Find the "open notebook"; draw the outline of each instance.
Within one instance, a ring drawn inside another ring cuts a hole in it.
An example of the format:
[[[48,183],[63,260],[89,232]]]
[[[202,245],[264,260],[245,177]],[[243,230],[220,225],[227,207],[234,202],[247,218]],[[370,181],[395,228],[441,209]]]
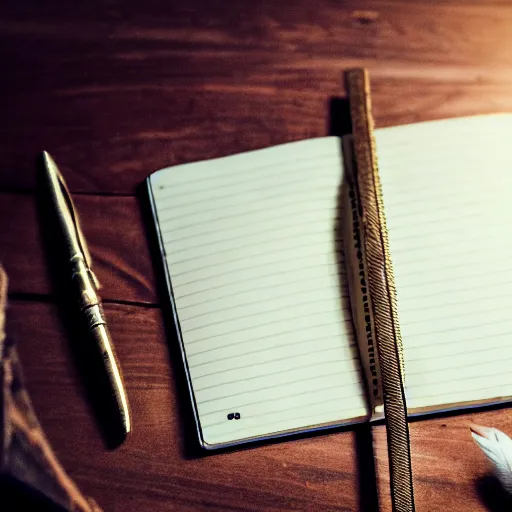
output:
[[[365,328],[372,323],[363,308],[361,287],[356,281],[360,263],[353,245],[358,208],[351,185],[352,161],[349,138],[324,137],[203,162],[175,166],[152,173],[147,182],[155,220],[201,444],[213,448],[297,432],[371,420],[383,414],[377,355],[368,345]],[[375,135],[402,331],[406,395],[409,414],[508,400],[512,393],[512,294],[507,287],[512,278],[512,237],[507,226],[512,217],[512,155],[507,134],[512,133],[512,115],[490,115],[416,124],[376,130]]]

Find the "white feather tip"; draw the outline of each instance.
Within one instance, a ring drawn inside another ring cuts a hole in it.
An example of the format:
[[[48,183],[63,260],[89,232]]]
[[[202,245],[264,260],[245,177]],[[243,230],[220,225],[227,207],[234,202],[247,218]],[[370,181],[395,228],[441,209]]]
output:
[[[498,429],[471,424],[470,429],[473,438],[493,465],[496,476],[506,491],[512,494],[512,440],[506,435]]]

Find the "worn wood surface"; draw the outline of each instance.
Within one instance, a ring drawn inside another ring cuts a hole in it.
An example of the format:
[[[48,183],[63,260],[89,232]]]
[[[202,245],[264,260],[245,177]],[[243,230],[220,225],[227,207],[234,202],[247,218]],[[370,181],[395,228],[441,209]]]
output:
[[[7,300],[7,275],[0,265],[0,395],[2,420],[0,424],[0,493],[3,509],[34,509],[47,510],[51,505],[78,512],[102,512],[95,502],[82,494],[59,463],[39,423],[24,383],[23,372],[13,337],[6,337],[5,327]]]
[[[7,334],[16,338],[37,413],[63,465],[86,493],[93,495],[106,511],[216,510],[372,510],[372,465],[363,428],[200,458],[187,450],[187,429],[163,325],[147,238],[135,190],[150,172],[162,167],[329,133],[330,99],[345,95],[341,78],[345,69],[361,64],[370,68],[376,126],[496,111],[512,111],[512,73],[511,69],[512,5],[507,2],[471,0],[406,1],[296,0],[239,2],[203,0],[185,2],[100,0],[45,3],[30,1],[0,3],[0,115],[0,256],[12,280]],[[75,196],[99,276],[104,285],[103,296],[109,300],[106,311],[125,375],[133,411],[134,433],[124,445],[113,453],[105,449],[71,349],[72,343],[54,301],[36,215],[34,158],[42,148],[53,153]],[[497,511],[510,509],[487,477],[488,466],[468,432],[469,421],[492,425],[512,434],[512,415],[507,409],[413,422],[411,428],[417,511]],[[380,509],[390,511],[385,428],[373,427]]]
[[[331,435],[199,458],[190,456],[185,446],[172,373],[173,367],[169,360],[160,310],[128,306],[107,305],[105,310],[122,367],[132,407],[134,431],[123,446],[114,452],[105,451],[88,407],[76,372],[69,362],[70,340],[66,337],[58,318],[56,305],[13,301],[8,327],[17,340],[26,375],[27,385],[37,411],[63,465],[86,492],[97,498],[106,511],[229,510],[295,509],[336,510],[356,510],[358,501],[353,432],[337,435]]]
[[[147,236],[139,202],[136,197],[112,197],[89,195],[76,195],[74,200],[93,259],[93,267],[102,286],[101,295],[104,300],[119,300],[152,304],[157,303],[152,265]],[[43,238],[45,230],[45,218],[38,218],[39,209],[34,194],[6,193],[0,192],[0,259],[9,277],[9,290],[11,294],[33,294],[50,295],[55,293],[55,284],[52,280],[47,259],[51,256],[43,246]]]
[[[149,172],[165,166],[325,134],[328,97],[344,94],[339,80],[345,68],[363,64],[371,70],[377,126],[457,115],[512,109],[509,37],[512,24],[512,7],[505,2],[457,1],[417,2],[384,1],[282,0],[278,2],[252,1],[241,4],[227,1],[195,0],[188,2],[94,0],[71,7],[58,1],[52,4],[2,2],[0,6],[0,59],[4,76],[0,84],[0,170],[0,185],[12,189],[33,187],[33,154],[45,147],[61,164],[73,191],[131,192]]]

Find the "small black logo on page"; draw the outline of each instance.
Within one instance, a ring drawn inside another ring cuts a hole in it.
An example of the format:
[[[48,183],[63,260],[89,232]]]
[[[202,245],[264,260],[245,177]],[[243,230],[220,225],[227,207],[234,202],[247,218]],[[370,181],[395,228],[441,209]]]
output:
[[[241,418],[241,417],[240,413],[236,412],[237,413],[230,413],[227,415],[227,419],[229,420],[233,420],[233,419],[237,420]]]

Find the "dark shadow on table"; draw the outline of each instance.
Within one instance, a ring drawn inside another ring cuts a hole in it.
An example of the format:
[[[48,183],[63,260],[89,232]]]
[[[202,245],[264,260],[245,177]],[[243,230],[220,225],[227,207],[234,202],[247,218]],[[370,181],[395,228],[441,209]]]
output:
[[[478,478],[475,483],[477,490],[477,492],[483,504],[487,507],[490,512],[510,512],[512,509],[512,496],[509,495],[501,485],[499,481],[491,474]]]
[[[71,269],[62,235],[59,229],[55,213],[49,200],[48,188],[44,177],[42,159],[37,160],[37,180],[36,195],[38,219],[46,266],[48,270],[52,287],[51,297],[57,302],[59,317],[67,335],[70,353],[81,382],[84,388],[87,400],[107,448],[114,449],[124,441],[125,437],[120,417],[117,413],[116,403],[111,388],[100,351],[89,335],[85,320],[78,307],[77,290],[73,287]]]
[[[359,424],[355,429],[355,438],[357,462],[359,509],[362,511],[379,510],[376,469],[373,451],[372,424],[368,423]],[[343,236],[346,209],[342,207],[344,194],[347,183],[344,181],[340,187],[338,195],[338,209],[335,226],[335,250],[338,257],[338,271],[340,278],[340,290],[346,289],[348,284],[347,279],[347,271],[344,257]],[[366,396],[369,396],[369,391],[366,383],[367,381],[361,366],[361,372],[360,379],[363,383]],[[346,297],[343,301],[343,306],[346,311],[351,311],[350,298]],[[357,348],[353,349],[358,352],[359,358],[359,345],[356,344]],[[353,318],[351,318],[354,331],[355,332]]]
[[[373,450],[372,425],[366,423],[357,426],[355,430],[355,438],[357,462],[359,510],[364,511],[370,511],[379,510],[376,468]],[[346,263],[343,255],[345,251],[343,242],[346,220],[346,210],[343,203],[345,195],[345,189],[348,185],[344,171],[340,168],[341,184],[338,194],[336,220],[334,229],[335,251],[338,256],[338,268],[340,279],[340,290],[346,289],[348,284]],[[329,126],[328,131],[329,135],[341,137],[352,132],[349,101],[345,98],[331,98],[330,103],[329,114]],[[350,297],[344,300],[344,305],[347,310],[351,311]],[[365,374],[361,371],[361,381],[365,383],[365,390],[368,397]]]
[[[352,133],[352,129],[349,103],[348,98],[338,97],[332,97],[329,101],[329,107],[328,105],[329,112],[327,130],[328,135],[340,137]]]
[[[178,406],[179,424],[181,431],[181,444],[183,456],[188,459],[201,457],[208,453],[200,447],[193,407],[191,402],[187,376],[180,348],[178,333],[174,319],[174,314],[172,306],[172,291],[168,289],[166,271],[161,253],[157,229],[154,223],[154,218],[146,181],[137,188],[137,194],[142,214],[144,226],[153,265],[157,290],[158,301],[161,306],[164,322],[164,327],[169,356],[169,361],[171,366]]]
[[[47,498],[32,488],[19,482],[11,477],[2,475],[0,478],[0,510],[7,512],[29,511],[46,512],[65,512],[64,508],[54,504]]]

